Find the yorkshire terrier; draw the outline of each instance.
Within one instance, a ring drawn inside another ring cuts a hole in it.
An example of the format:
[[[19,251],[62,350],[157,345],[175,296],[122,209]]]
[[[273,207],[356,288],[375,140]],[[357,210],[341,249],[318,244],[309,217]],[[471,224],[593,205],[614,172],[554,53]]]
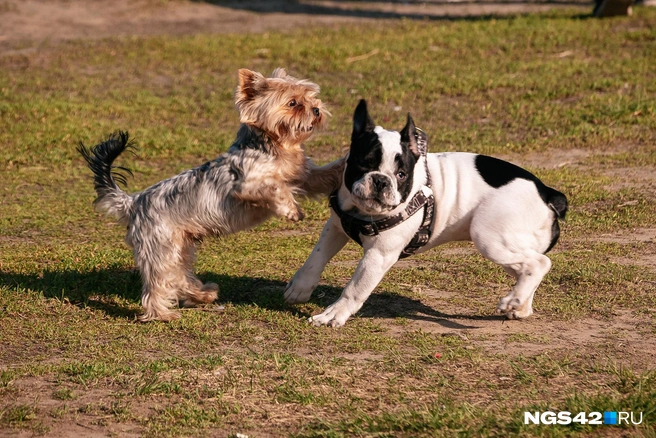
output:
[[[97,211],[114,217],[122,224],[127,226],[126,243],[133,248],[134,258],[143,282],[141,300],[144,312],[138,319],[143,322],[154,320],[170,321],[180,317],[180,313],[171,308],[177,305],[188,307],[217,300],[219,286],[211,282],[203,284],[193,273],[196,243],[210,235],[225,235],[254,227],[274,215],[298,222],[303,216],[294,196],[328,194],[338,186],[343,168],[343,161],[317,168],[304,154],[302,144],[317,129],[323,127],[329,113],[317,97],[319,86],[307,80],[296,79],[279,67],[270,78],[246,69],[239,70],[239,83],[235,96],[241,124],[234,142],[226,153],[209,162],[160,182],[138,193],[129,194],[120,189],[117,183],[125,184],[127,168],[112,166],[115,159],[123,152],[134,147],[127,133],[119,131],[89,150],[81,143],[78,148],[94,175],[94,187],[98,196],[94,202]]]

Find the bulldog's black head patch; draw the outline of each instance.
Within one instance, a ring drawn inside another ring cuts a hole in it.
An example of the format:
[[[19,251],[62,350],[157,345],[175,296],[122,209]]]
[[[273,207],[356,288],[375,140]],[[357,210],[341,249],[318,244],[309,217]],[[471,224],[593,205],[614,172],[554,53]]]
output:
[[[365,100],[361,100],[356,108],[353,119],[353,129],[349,156],[347,162],[344,179],[345,185],[350,192],[354,182],[360,180],[367,173],[379,170],[382,162],[383,156],[382,145],[375,131],[375,125],[369,114]]]
[[[349,191],[358,197],[388,207],[393,207],[406,201],[412,190],[414,169],[418,159],[421,154],[417,143],[417,131],[409,114],[407,123],[401,132],[387,131],[380,127],[376,127],[368,112],[366,101],[361,100],[354,113],[353,128],[350,151],[345,172],[344,184]]]

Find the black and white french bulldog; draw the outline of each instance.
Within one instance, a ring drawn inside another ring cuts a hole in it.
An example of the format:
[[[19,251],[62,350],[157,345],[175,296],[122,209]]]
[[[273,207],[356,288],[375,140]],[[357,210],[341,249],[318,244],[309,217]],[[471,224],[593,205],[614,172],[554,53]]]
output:
[[[327,263],[349,241],[349,235],[363,246],[364,255],[339,299],[320,314],[309,319],[316,325],[343,326],[350,316],[358,311],[388,270],[403,256],[424,251],[450,241],[471,240],[483,256],[500,265],[517,280],[515,286],[499,303],[496,311],[512,319],[526,318],[532,314],[533,296],[543,277],[551,269],[551,261],[545,254],[555,245],[560,234],[558,220],[564,218],[568,207],[565,195],[547,186],[531,173],[510,163],[491,157],[469,153],[425,153],[425,134],[416,128],[410,114],[402,132],[389,131],[375,125],[368,113],[366,102],[361,100],[355,111],[352,139],[341,186],[331,201],[331,214],[312,253],[285,288],[285,300],[289,303],[308,302]]]

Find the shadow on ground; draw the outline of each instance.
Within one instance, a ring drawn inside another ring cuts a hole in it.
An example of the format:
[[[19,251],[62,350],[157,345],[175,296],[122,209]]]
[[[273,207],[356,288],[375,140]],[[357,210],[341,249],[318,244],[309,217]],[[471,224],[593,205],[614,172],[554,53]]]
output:
[[[445,13],[445,8],[457,8],[470,6],[481,7],[490,7],[510,5],[549,6],[592,6],[594,2],[586,0],[473,0],[454,1],[444,0],[405,1],[401,0],[360,2],[351,0],[314,1],[292,0],[273,1],[265,0],[243,1],[205,0],[192,0],[198,3],[204,3],[239,10],[261,13],[276,13],[299,14],[378,19],[453,20],[485,20],[500,17],[495,13],[486,13],[461,16],[449,12]],[[393,4],[396,10],[389,10]]]
[[[88,272],[69,271],[44,271],[38,274],[23,274],[7,272],[0,272],[0,285],[16,291],[31,290],[41,294],[45,297],[66,300],[73,304],[99,310],[114,318],[131,318],[135,317],[134,306],[119,303],[124,300],[112,300],[106,298],[119,297],[135,303],[139,303],[141,283],[138,272],[134,270],[116,269],[105,269]],[[211,273],[198,273],[202,280],[216,283],[220,286],[219,303],[231,303],[237,305],[252,304],[265,309],[292,313],[299,316],[307,317],[311,316],[297,307],[286,304],[283,299],[285,282],[256,277],[219,275]],[[481,316],[470,314],[446,314],[429,307],[418,300],[382,291],[374,294],[367,300],[359,315],[365,318],[383,318],[387,319],[400,318],[433,322],[452,329],[469,329],[477,327],[460,323],[454,320],[500,320],[504,318],[495,316]],[[319,286],[313,295],[312,302],[322,307],[326,307],[336,300],[341,293],[341,288],[329,286]]]

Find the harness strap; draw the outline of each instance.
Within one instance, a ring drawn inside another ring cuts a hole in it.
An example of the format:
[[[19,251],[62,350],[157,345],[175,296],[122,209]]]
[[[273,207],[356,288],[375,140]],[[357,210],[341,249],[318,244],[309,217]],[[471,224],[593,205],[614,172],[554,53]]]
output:
[[[429,203],[434,206],[434,199],[432,193],[427,196],[422,188],[411,199],[404,210],[398,214],[375,221],[368,221],[357,218],[343,211],[339,205],[337,191],[330,196],[330,205],[340,218],[341,223],[344,230],[352,239],[362,246],[360,235],[367,236],[372,236],[377,235],[381,232],[392,228],[400,224],[413,215]],[[424,222],[426,222],[427,213],[425,211],[424,216]],[[428,215],[432,218],[432,210]],[[430,219],[428,223],[430,226]]]
[[[420,128],[416,127],[416,137],[417,147],[420,153],[420,155],[424,157],[425,161],[426,182],[426,186],[430,188],[432,184],[430,172],[429,172],[427,163],[428,159],[427,140],[427,134]]]
[[[420,227],[413,238],[400,254],[399,259],[405,258],[416,253],[416,251],[428,243],[431,235],[431,227],[434,211],[434,198],[432,193],[427,199],[424,209],[424,215],[422,223]]]

